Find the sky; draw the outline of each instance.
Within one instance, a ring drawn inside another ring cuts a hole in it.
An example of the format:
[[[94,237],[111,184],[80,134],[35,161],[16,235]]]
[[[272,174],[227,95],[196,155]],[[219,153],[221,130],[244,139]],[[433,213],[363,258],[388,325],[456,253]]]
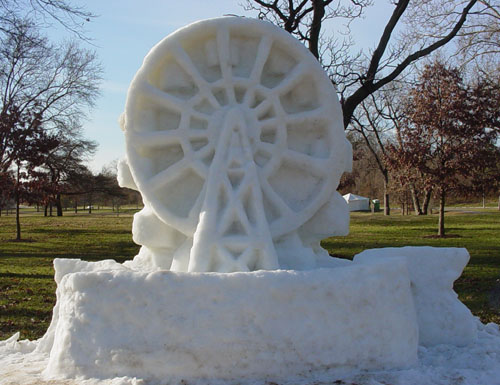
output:
[[[96,106],[88,114],[89,118],[84,124],[84,137],[99,142],[99,148],[89,165],[94,172],[100,171],[102,167],[117,159],[122,158],[125,153],[125,141],[117,121],[124,108],[128,86],[142,63],[143,58],[156,43],[179,28],[198,20],[232,14],[251,16],[241,5],[242,0],[140,0],[88,0],[81,2],[89,11],[99,16],[86,26],[87,34],[93,45],[81,44],[96,51],[104,69],[101,87],[101,95],[96,102]],[[388,1],[377,0],[377,5],[371,8],[364,19],[352,24],[353,33],[360,47],[371,48],[377,43],[374,39],[380,36],[391,11]],[[51,33],[63,38],[64,30],[57,29]]]

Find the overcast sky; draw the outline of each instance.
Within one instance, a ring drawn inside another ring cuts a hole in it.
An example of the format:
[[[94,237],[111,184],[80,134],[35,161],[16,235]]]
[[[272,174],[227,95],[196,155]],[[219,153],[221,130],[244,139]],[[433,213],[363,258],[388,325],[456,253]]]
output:
[[[101,89],[102,96],[97,100],[96,106],[89,114],[90,120],[84,124],[86,138],[96,140],[99,144],[99,149],[90,165],[94,171],[99,171],[102,167],[115,159],[123,157],[125,149],[124,138],[117,121],[124,108],[128,86],[134,75],[141,65],[143,58],[152,47],[163,38],[177,29],[194,21],[229,14],[250,15],[244,11],[240,0],[140,0],[86,0],[83,4],[98,17],[87,26],[88,34],[91,38],[104,68],[104,78]],[[360,47],[373,47],[390,15],[391,9],[387,1],[377,0],[377,6],[370,9],[366,19],[356,22],[353,26],[353,32]]]

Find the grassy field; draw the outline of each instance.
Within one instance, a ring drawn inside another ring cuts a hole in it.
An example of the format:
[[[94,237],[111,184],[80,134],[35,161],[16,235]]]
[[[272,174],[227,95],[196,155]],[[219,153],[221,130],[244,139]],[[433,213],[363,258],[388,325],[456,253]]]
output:
[[[120,262],[130,259],[137,253],[139,247],[132,242],[131,236],[132,214],[111,215],[107,210],[98,214],[66,215],[62,217],[46,217],[29,214],[21,218],[23,236],[25,241],[15,243],[15,216],[1,216],[0,221],[0,339],[4,339],[16,331],[20,331],[22,338],[37,338],[44,334],[52,317],[52,308],[55,303],[55,283],[53,277],[54,273],[52,262],[54,258],[77,258],[93,261],[105,259],[114,259]]]
[[[133,243],[131,238],[132,210],[124,211],[118,216],[109,210],[102,210],[91,215],[80,213],[76,215],[67,213],[62,217],[43,217],[33,211],[26,212],[22,219],[24,242],[15,242],[15,220],[13,215],[0,217],[0,339],[6,338],[20,330],[22,338],[34,339],[43,335],[50,321],[55,300],[52,260],[56,258],[79,258],[91,261],[111,258],[121,262],[131,258],[138,252],[138,246]],[[471,262],[455,286],[461,300],[484,322],[500,322],[500,212],[492,208],[447,212],[446,222],[449,238],[439,239],[432,237],[436,232],[437,216],[420,217],[393,215],[385,217],[380,213],[353,213],[351,219],[351,234],[346,237],[324,239],[323,246],[333,255],[349,258],[366,248],[413,245],[422,245],[452,247],[466,247],[471,255]]]

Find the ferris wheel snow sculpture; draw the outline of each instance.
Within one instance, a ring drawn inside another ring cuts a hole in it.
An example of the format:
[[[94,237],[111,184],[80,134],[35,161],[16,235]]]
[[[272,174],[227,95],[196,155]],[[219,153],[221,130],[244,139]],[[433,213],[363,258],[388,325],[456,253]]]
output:
[[[121,163],[122,184],[137,188],[143,196],[145,208],[135,216],[133,228],[134,240],[143,246],[138,257],[158,267],[179,271],[210,271],[225,272],[283,268],[296,269],[316,267],[323,252],[318,241],[327,235],[347,233],[348,213],[345,202],[335,190],[343,172],[350,168],[352,153],[343,129],[340,104],[330,81],[317,61],[302,44],[287,33],[267,22],[237,17],[225,17],[197,22],[169,35],[151,50],[130,86],[122,126],[126,136],[128,168],[126,163]]]

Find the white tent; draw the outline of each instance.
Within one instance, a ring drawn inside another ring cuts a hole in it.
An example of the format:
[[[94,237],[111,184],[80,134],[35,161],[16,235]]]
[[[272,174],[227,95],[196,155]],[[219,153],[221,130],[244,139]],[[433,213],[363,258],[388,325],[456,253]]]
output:
[[[370,209],[369,200],[370,202],[369,198],[364,197],[360,196],[350,193],[347,194],[342,196],[347,202],[350,211],[369,211]]]

